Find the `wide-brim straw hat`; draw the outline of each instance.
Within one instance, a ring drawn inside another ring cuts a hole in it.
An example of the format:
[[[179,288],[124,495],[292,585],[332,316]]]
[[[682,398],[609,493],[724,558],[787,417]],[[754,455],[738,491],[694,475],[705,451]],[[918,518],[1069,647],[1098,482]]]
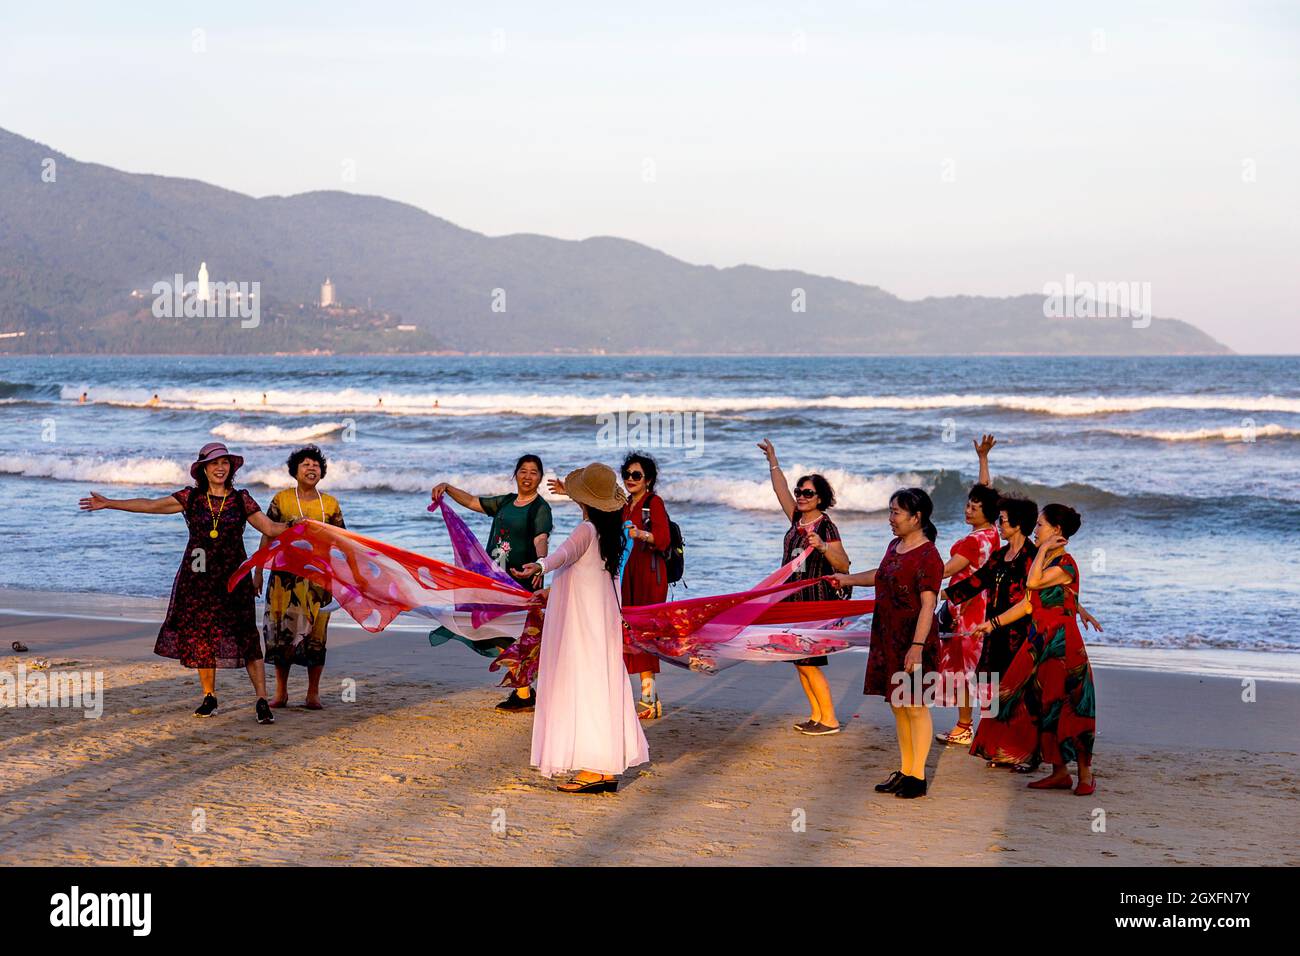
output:
[[[205,445],[199,451],[197,459],[190,467],[191,477],[197,481],[199,472],[206,464],[224,457],[229,459],[231,468],[230,474],[231,478],[244,463],[244,458],[229,452],[225,444],[218,442],[213,442]]]
[[[568,497],[575,501],[601,511],[614,511],[622,509],[627,499],[623,490],[619,485],[617,476],[613,469],[601,463],[593,463],[583,468],[575,470],[568,474],[564,480],[564,490]]]

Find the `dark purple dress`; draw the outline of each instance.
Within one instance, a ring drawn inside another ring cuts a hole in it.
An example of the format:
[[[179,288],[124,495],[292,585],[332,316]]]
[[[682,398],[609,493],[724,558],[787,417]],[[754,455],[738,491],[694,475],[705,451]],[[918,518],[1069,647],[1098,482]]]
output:
[[[864,694],[890,697],[894,675],[904,671],[904,661],[913,640],[921,607],[922,591],[938,592],[942,589],[944,561],[931,541],[901,555],[897,550],[899,541],[896,537],[889,545],[876,574],[875,589],[876,604],[872,619],[871,641],[864,684]],[[922,670],[925,675],[937,670],[938,630],[931,614],[929,632],[922,650]]]
[[[255,594],[250,574],[243,577],[233,591],[226,591],[229,577],[247,557],[242,536],[249,516],[261,510],[246,490],[238,490],[225,501],[215,495],[210,498],[193,487],[172,494],[181,503],[190,536],[174,582],[168,612],[155,644],[155,655],[179,660],[187,668],[237,668],[262,658],[259,633],[255,619]],[[215,512],[217,537],[211,537]]]

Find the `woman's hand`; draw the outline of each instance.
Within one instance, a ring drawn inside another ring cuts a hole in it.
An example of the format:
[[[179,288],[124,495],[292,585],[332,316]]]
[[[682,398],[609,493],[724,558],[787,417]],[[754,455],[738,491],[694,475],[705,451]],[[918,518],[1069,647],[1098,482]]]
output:
[[[914,645],[910,646],[904,660],[904,671],[909,674],[919,669],[922,664],[922,647]]]
[[[774,447],[771,441],[765,437],[757,446],[764,454],[770,466],[774,468],[779,467]]]
[[[982,638],[987,636],[995,630],[995,626],[992,620],[986,620],[975,627],[972,633],[974,637]]]
[[[826,546],[818,534],[809,530],[805,535],[805,543],[813,548],[820,553],[825,553]]]
[[[548,489],[552,494],[568,496],[562,479],[552,478],[548,480]]]
[[[438,504],[450,486],[448,482],[442,482],[435,485],[431,491],[431,498],[434,505]]]
[[[984,434],[980,440],[972,440],[972,443],[979,458],[986,458],[991,450],[996,446],[997,442],[996,438],[991,434]]]
[[[1066,538],[1058,534],[1049,536],[1046,540],[1039,545],[1039,550],[1040,554],[1050,553],[1057,550],[1061,550],[1065,548],[1068,542]]]
[[[540,563],[536,562],[529,562],[511,573],[522,580],[535,578],[543,573]]]
[[[110,499],[108,499],[97,492],[92,491],[89,497],[80,499],[79,504],[80,510],[84,510],[91,511],[104,509],[110,507]]]
[[[1078,609],[1078,614],[1081,621],[1084,625],[1085,630],[1090,626],[1099,633],[1103,631],[1103,629],[1099,622],[1081,606]]]

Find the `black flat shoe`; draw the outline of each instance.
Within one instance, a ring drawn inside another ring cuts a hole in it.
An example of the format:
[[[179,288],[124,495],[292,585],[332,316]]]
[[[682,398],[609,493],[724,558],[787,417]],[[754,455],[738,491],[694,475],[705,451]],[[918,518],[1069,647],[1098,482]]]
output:
[[[202,718],[210,717],[216,715],[218,711],[218,702],[217,697],[211,694],[207,694],[200,705],[194,712],[194,716]]]
[[[612,780],[599,780],[588,782],[572,780],[565,784],[557,786],[557,790],[564,793],[582,794],[594,794],[608,792],[612,793],[617,791],[618,779]]]
[[[274,723],[275,717],[266,699],[264,698],[259,698],[256,704],[256,719],[259,724],[269,724]]]
[[[895,771],[882,783],[875,786],[875,791],[881,793],[889,793],[894,792],[898,789],[905,777],[901,771]]]
[[[527,698],[520,698],[516,690],[512,690],[511,694],[507,699],[496,705],[496,710],[511,712],[515,712],[534,709],[537,695],[534,690]]]
[[[927,796],[927,780],[908,776],[904,776],[900,785],[894,792],[895,798],[910,799]]]

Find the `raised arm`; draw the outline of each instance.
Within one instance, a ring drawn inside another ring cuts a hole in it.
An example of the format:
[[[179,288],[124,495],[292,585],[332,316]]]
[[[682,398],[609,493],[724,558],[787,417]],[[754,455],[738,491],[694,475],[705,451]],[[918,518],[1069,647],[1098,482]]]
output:
[[[79,500],[80,510],[92,511],[107,509],[146,514],[167,515],[180,513],[183,509],[182,503],[172,495],[156,498],[109,499],[96,492],[91,492],[90,496]]]
[[[796,509],[796,503],[790,490],[788,482],[779,464],[773,445],[770,440],[765,439],[757,445],[763,452],[768,462],[772,486],[777,498],[783,509],[788,520],[793,520]]]
[[[989,453],[998,442],[992,434],[984,434],[980,440],[973,442],[979,461],[979,483],[989,487],[992,485],[988,459]]]

